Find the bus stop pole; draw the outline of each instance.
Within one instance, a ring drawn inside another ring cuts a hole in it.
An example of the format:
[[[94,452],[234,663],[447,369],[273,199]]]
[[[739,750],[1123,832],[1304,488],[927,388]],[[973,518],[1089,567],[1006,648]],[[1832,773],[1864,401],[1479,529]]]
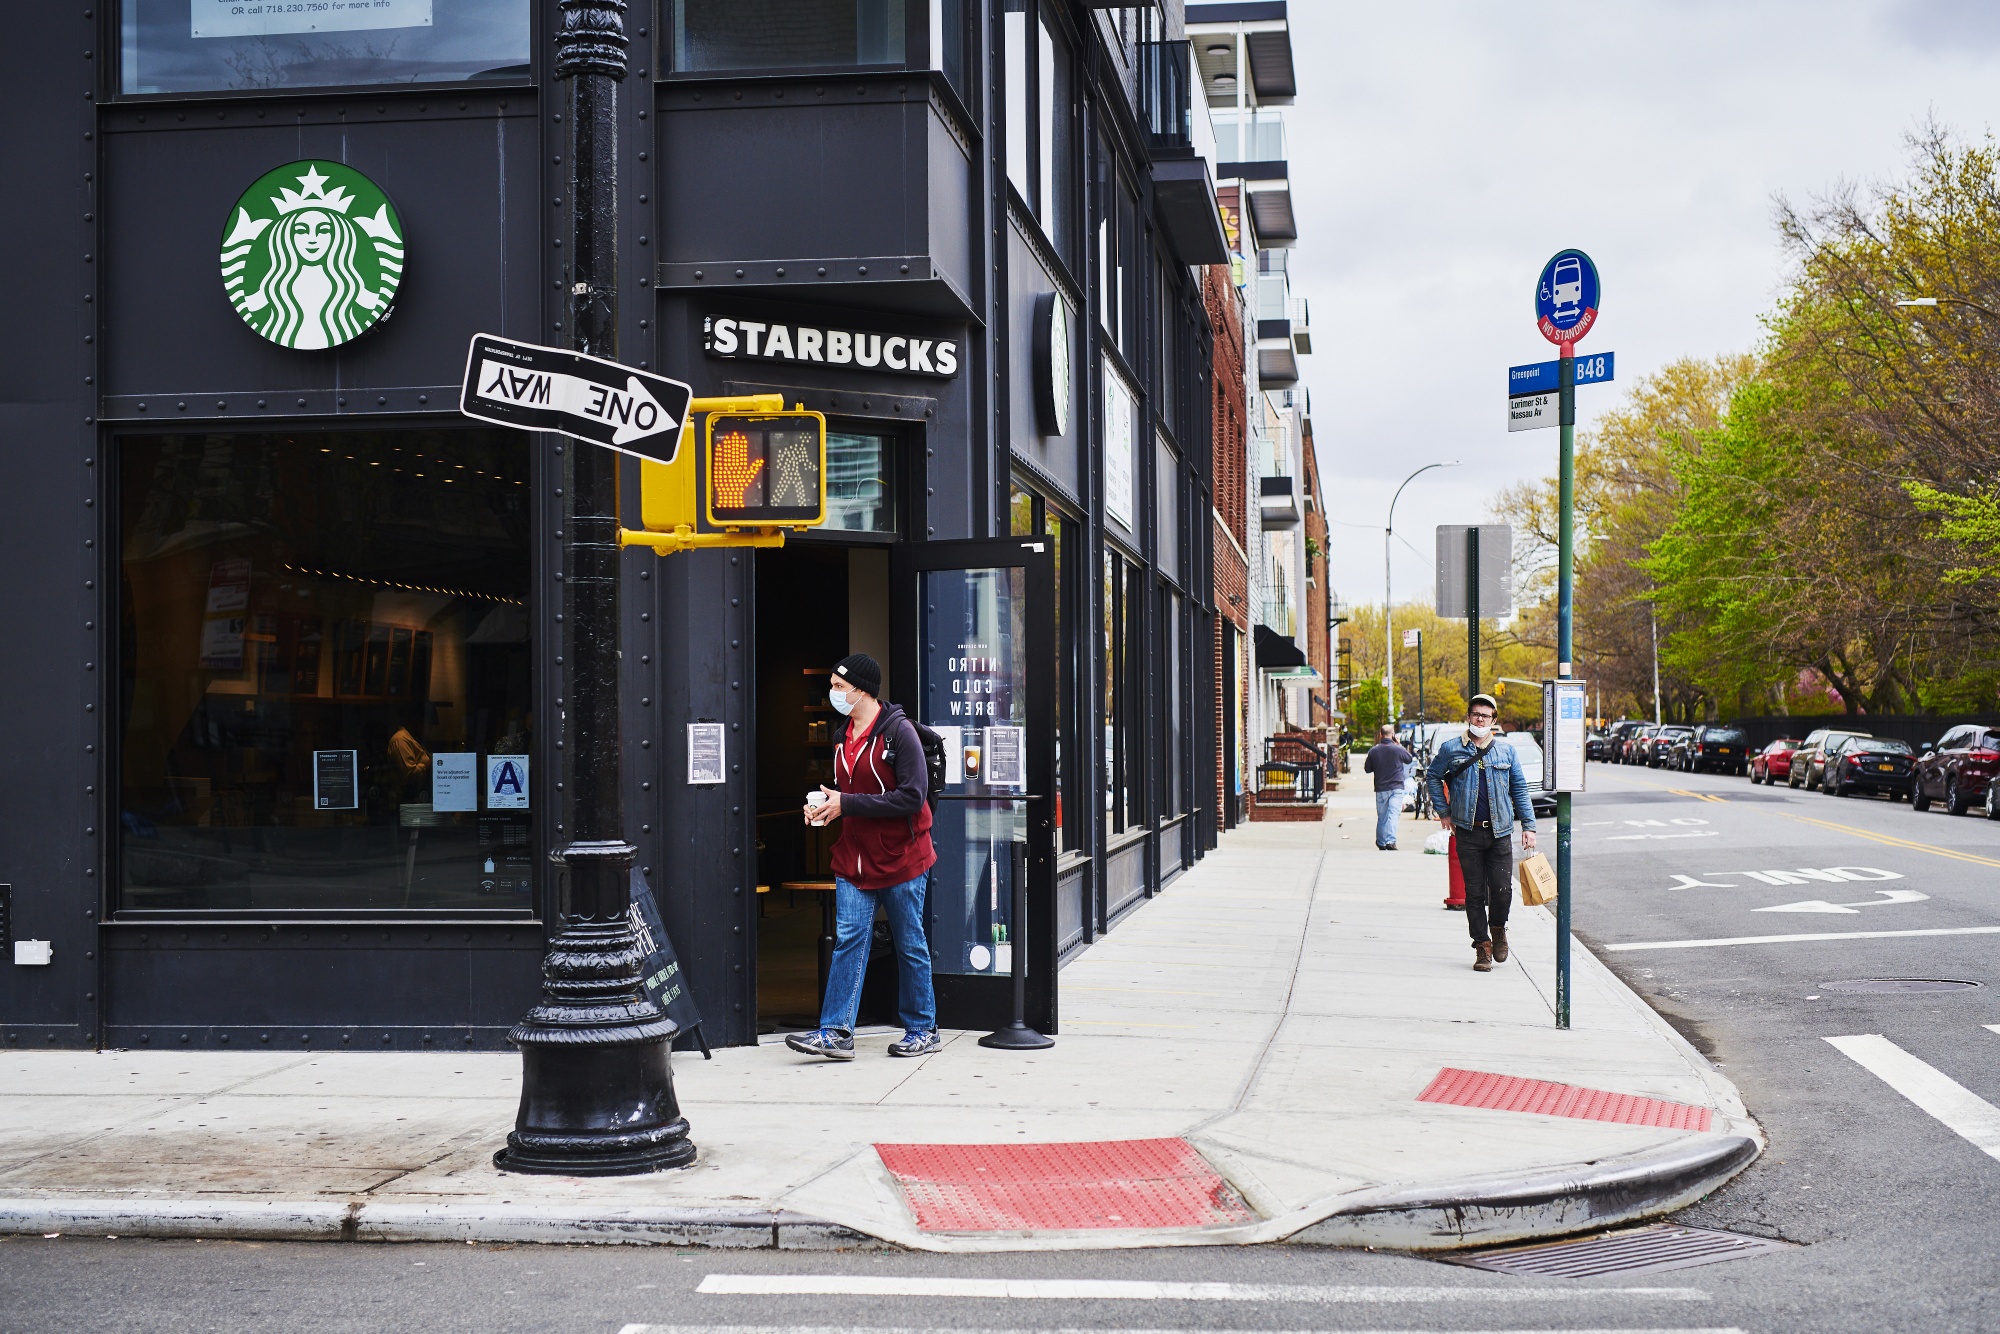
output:
[[[1563,344],[1559,361],[1559,559],[1557,676],[1563,680],[1573,677],[1572,639],[1574,577],[1574,471],[1575,363],[1572,345]],[[1562,1030],[1571,1026],[1572,809],[1571,792],[1564,790],[1557,792],[1557,856],[1556,1024]],[[1554,763],[1552,749],[1544,763]],[[1566,789],[1570,776],[1562,775]]]

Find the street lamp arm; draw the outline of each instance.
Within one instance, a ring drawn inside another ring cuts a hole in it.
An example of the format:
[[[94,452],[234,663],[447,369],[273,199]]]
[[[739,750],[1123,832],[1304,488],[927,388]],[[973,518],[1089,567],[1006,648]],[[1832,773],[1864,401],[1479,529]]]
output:
[[[1384,538],[1385,596],[1384,612],[1385,660],[1384,680],[1386,713],[1390,722],[1395,720],[1395,704],[1393,632],[1393,585],[1391,569],[1391,551],[1394,511],[1404,489],[1419,476],[1432,469],[1461,466],[1461,461],[1441,461],[1424,465],[1407,476],[1394,493],[1389,509]]]

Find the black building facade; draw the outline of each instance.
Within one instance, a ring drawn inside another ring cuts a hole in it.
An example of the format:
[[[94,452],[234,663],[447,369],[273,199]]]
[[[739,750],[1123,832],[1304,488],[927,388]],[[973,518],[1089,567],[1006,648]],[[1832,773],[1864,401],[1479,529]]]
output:
[[[211,0],[92,0],[24,8],[0,60],[1,156],[24,206],[1,216],[16,307],[0,368],[1,602],[15,637],[0,682],[0,736],[20,764],[0,821],[7,954],[0,967],[0,1040],[12,1047],[494,1048],[531,1001],[563,888],[547,854],[560,840],[562,450],[589,446],[477,425],[455,410],[471,334],[563,343],[566,89],[552,71],[556,0],[376,0],[315,10]],[[886,694],[953,735],[956,806],[943,802],[931,920],[944,1025],[992,1023],[1014,936],[1004,905],[1015,866],[1028,876],[1032,1019],[1058,1029],[1055,966],[1213,845],[1212,731],[1208,332],[1193,266],[1225,260],[1210,171],[1193,146],[1179,8],[1092,8],[1071,0],[653,0],[628,12],[631,73],[620,91],[620,338],[626,360],[715,396],[775,393],[829,417],[829,523],[776,549],[625,554],[623,672],[629,829],[714,1044],[746,1043],[815,1012],[824,849],[799,826],[801,796],[831,770],[824,671],[852,647],[886,663]],[[627,463],[626,523],[644,525],[646,479]]]

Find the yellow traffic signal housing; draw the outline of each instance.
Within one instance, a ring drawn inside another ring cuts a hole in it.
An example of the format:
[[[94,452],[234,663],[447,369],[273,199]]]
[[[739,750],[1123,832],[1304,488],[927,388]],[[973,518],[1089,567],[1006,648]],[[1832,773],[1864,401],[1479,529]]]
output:
[[[825,519],[825,417],[818,412],[800,410],[774,413],[713,413],[706,422],[705,516],[711,525],[722,527],[767,527],[804,528],[820,525]]]
[[[825,417],[818,412],[784,409],[782,397],[764,394],[754,397],[694,399],[690,414],[706,414],[701,448],[693,448],[691,424],[684,425],[681,446],[671,463],[641,462],[641,531],[621,530],[621,545],[648,545],[663,554],[705,546],[782,546],[785,531],[819,525],[825,518]]]

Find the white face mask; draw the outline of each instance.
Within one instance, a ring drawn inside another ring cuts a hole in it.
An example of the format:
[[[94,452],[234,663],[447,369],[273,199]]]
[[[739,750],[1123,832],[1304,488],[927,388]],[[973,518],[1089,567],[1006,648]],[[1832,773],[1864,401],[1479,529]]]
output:
[[[1467,723],[1467,730],[1474,738],[1483,740],[1492,734],[1494,727],[1490,724],[1479,724]]]
[[[829,690],[828,696],[831,706],[839,713],[844,716],[851,715],[855,706],[851,696],[848,692]]]

